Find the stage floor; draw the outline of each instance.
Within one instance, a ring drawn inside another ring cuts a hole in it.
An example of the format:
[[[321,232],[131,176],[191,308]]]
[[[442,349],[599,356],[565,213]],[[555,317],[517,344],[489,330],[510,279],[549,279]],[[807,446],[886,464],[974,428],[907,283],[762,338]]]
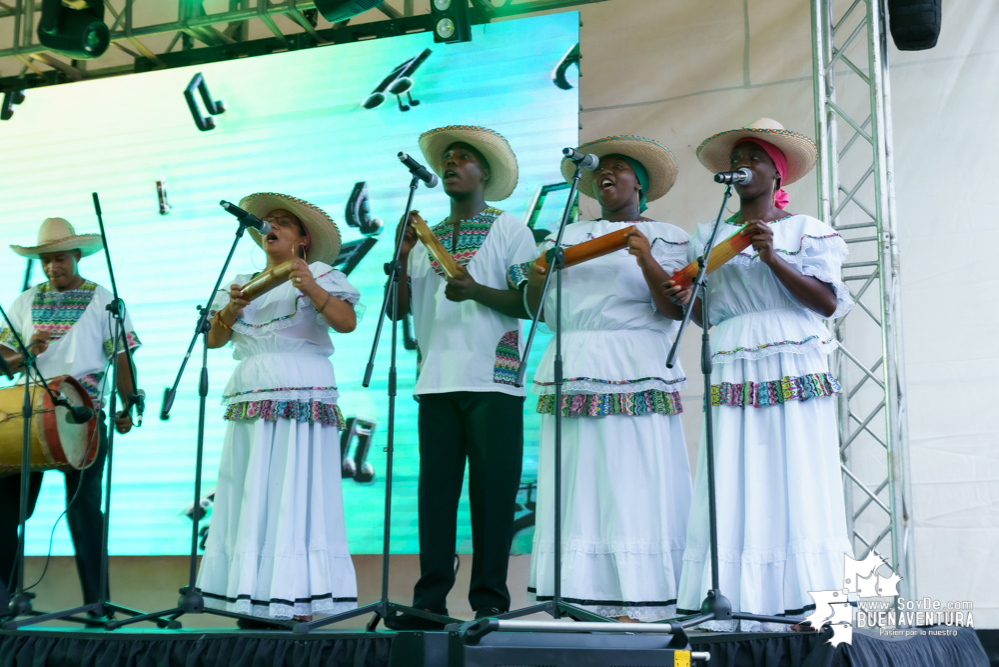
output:
[[[304,635],[283,631],[236,631],[225,629],[135,629],[108,631],[98,629],[33,627],[19,630],[0,630],[0,666],[91,667],[130,667],[134,665],[165,667],[458,667],[468,664],[488,664],[463,656],[461,637],[457,632],[397,633],[389,631],[361,632],[352,630],[320,629]],[[989,660],[973,630],[948,628],[955,631],[947,636],[923,634],[904,640],[882,640],[876,635],[855,630],[853,645],[842,644],[834,650],[828,643],[829,633],[688,633],[692,650],[711,653],[710,667],[808,667],[904,665],[908,667],[989,667]],[[544,663],[553,667],[578,667],[584,664],[603,665],[597,660],[580,662],[583,637],[590,644],[602,637],[612,637],[616,647],[627,646],[630,640],[647,648],[649,639],[663,635],[582,635],[556,633],[493,633],[490,637],[502,634],[504,642],[517,644],[517,634],[534,642],[543,641],[551,648],[564,647],[564,660]],[[627,662],[627,650],[618,648],[614,663],[650,667],[683,664],[664,652],[661,658],[650,658],[647,649],[641,661]]]

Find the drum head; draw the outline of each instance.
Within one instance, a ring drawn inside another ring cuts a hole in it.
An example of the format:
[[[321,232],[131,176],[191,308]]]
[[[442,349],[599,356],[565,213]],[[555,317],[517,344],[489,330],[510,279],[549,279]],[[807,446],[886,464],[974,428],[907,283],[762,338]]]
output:
[[[68,418],[69,410],[61,406],[55,406],[54,415],[54,425],[58,440],[58,446],[62,450],[65,462],[74,469],[80,470],[90,465],[96,457],[99,445],[99,436],[97,432],[97,420],[96,416],[86,423],[80,424],[72,423]],[[50,381],[50,385],[58,384],[58,391],[65,395],[71,405],[78,406],[93,407],[90,397],[79,383],[69,376]],[[50,448],[55,449],[52,445],[50,429],[46,429]]]

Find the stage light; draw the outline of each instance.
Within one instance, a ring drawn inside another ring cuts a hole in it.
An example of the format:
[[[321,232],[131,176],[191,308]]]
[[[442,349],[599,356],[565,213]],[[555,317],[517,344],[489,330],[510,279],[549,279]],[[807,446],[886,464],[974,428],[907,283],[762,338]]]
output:
[[[469,16],[468,0],[431,0],[431,16],[433,25],[435,42],[443,42],[447,43],[471,41],[471,28]]]
[[[332,23],[339,22],[374,8],[381,4],[384,0],[316,0],[315,5],[324,18]]]
[[[888,0],[889,22],[890,31],[897,49],[911,51],[931,49],[935,46],[941,29],[941,0]]]
[[[42,12],[37,31],[39,42],[50,50],[78,59],[91,59],[98,58],[105,53],[110,43],[110,31],[103,21],[104,15],[104,4],[102,0],[42,0]]]

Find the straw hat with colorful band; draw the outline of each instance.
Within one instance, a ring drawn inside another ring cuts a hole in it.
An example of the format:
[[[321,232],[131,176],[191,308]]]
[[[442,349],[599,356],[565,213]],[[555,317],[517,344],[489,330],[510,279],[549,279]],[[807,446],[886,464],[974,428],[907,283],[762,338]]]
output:
[[[341,244],[341,236],[334,220],[322,209],[301,199],[278,193],[263,192],[249,195],[240,201],[239,207],[259,218],[263,218],[276,209],[287,210],[297,217],[304,227],[310,239],[306,252],[306,260],[310,263],[317,261],[332,265],[338,257]],[[264,237],[254,229],[248,229],[251,236],[260,247],[265,248]]]
[[[787,162],[787,170],[780,185],[785,186],[798,180],[804,176],[813,168],[817,158],[817,147],[811,139],[804,135],[787,130],[777,121],[767,118],[761,118],[745,127],[716,134],[704,140],[696,150],[697,157],[704,166],[714,173],[728,171],[731,165],[730,158],[733,148],[742,140],[748,138],[762,140],[774,145],[785,155]]]
[[[66,220],[62,218],[48,218],[41,224],[38,234],[38,245],[30,247],[11,245],[11,249],[17,254],[30,259],[40,259],[41,254],[61,252],[71,250],[80,250],[82,258],[91,255],[101,250],[103,246],[100,234],[89,234],[77,235],[72,225]]]
[[[458,142],[467,143],[481,153],[488,163],[490,175],[484,186],[484,198],[489,201],[500,201],[509,197],[513,192],[518,182],[519,174],[517,159],[507,140],[497,132],[483,127],[456,125],[433,129],[422,134],[419,139],[419,145],[424,156],[431,168],[438,176],[442,176],[444,169],[444,154],[451,145]]]
[[[676,159],[668,148],[655,140],[635,135],[616,135],[581,144],[577,150],[583,153],[591,153],[601,158],[606,155],[615,154],[624,156],[637,161],[644,167],[648,175],[648,191],[642,194],[647,201],[653,201],[665,195],[675,183],[678,171]],[[583,170],[579,185],[579,191],[589,196],[593,196],[594,171]],[[575,164],[567,159],[563,159],[561,167],[562,174],[567,182],[571,182],[575,169]]]

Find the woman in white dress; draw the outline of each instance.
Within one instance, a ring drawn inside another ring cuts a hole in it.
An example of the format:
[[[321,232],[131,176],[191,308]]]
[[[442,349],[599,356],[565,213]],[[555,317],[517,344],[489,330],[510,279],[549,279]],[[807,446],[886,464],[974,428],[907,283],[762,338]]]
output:
[[[681,309],[664,296],[662,284],[674,271],[686,264],[688,235],[675,226],[641,217],[645,202],[665,195],[675,180],[677,169],[673,155],[660,143],[638,136],[615,136],[584,144],[578,150],[601,156],[599,169],[583,172],[579,190],[601,202],[602,220],[571,223],[563,236],[563,246],[570,246],[633,226],[626,249],[567,268],[563,274],[562,337],[564,354],[562,480],[562,599],[594,613],[624,621],[653,621],[671,616],[675,608],[690,494],[690,474],[680,416],[680,391],[686,384],[681,368],[664,366]],[[554,339],[541,361],[533,383],[542,416],[537,511],[528,593],[536,600],[552,599],[554,587]],[[537,310],[545,271],[533,265],[511,269],[511,282],[519,286],[528,277],[527,300],[531,313]],[[544,306],[548,325],[554,329],[555,298],[554,279]],[[562,172],[569,181],[575,166],[565,161]],[[554,245],[554,233],[542,247],[545,252]]]
[[[717,493],[720,587],[736,612],[801,618],[815,608],[809,592],[843,588],[844,553],[853,556],[847,533],[840,467],[835,395],[841,392],[838,380],[829,373],[828,356],[837,344],[821,320],[843,316],[853,305],[840,271],[848,247],[831,227],[812,217],[784,211],[789,199],[781,187],[802,178],[814,165],[817,151],[811,140],[769,119],[760,119],[747,127],[717,134],[704,141],[697,150],[698,159],[712,172],[749,168],[754,176],[749,184],[735,187],[741,199],[740,211],[722,225],[715,240],[719,243],[745,225],[753,244],[711,275],[708,283],[713,367],[711,396]],[[706,459],[702,440],[688,530],[679,605],[680,614],[699,610],[711,583]],[[709,622],[709,629],[753,631],[786,630],[787,626],[749,621]],[[704,252],[713,225],[701,224],[691,238],[690,260]],[[682,301],[690,297],[673,286],[666,292]],[[701,316],[699,300],[693,318]]]
[[[240,207],[270,223],[272,229],[265,237],[250,229],[253,239],[266,251],[268,269],[290,260],[294,262],[290,280],[250,302],[239,289],[254,276],[237,274],[228,293],[220,292],[214,305],[209,347],[220,347],[231,341],[239,363],[222,396],[228,424],[217,484],[211,527],[197,582],[207,606],[267,619],[310,620],[313,614],[330,614],[356,607],[356,579],[346,539],[341,484],[339,433],[343,426],[331,356],[334,350],[328,330],[347,334],[355,329],[359,294],[342,273],[332,268],[340,247],[340,236],[335,224],[324,211],[300,199],[274,193],[256,193],[241,200]],[[255,627],[253,623],[241,622],[240,627]]]

